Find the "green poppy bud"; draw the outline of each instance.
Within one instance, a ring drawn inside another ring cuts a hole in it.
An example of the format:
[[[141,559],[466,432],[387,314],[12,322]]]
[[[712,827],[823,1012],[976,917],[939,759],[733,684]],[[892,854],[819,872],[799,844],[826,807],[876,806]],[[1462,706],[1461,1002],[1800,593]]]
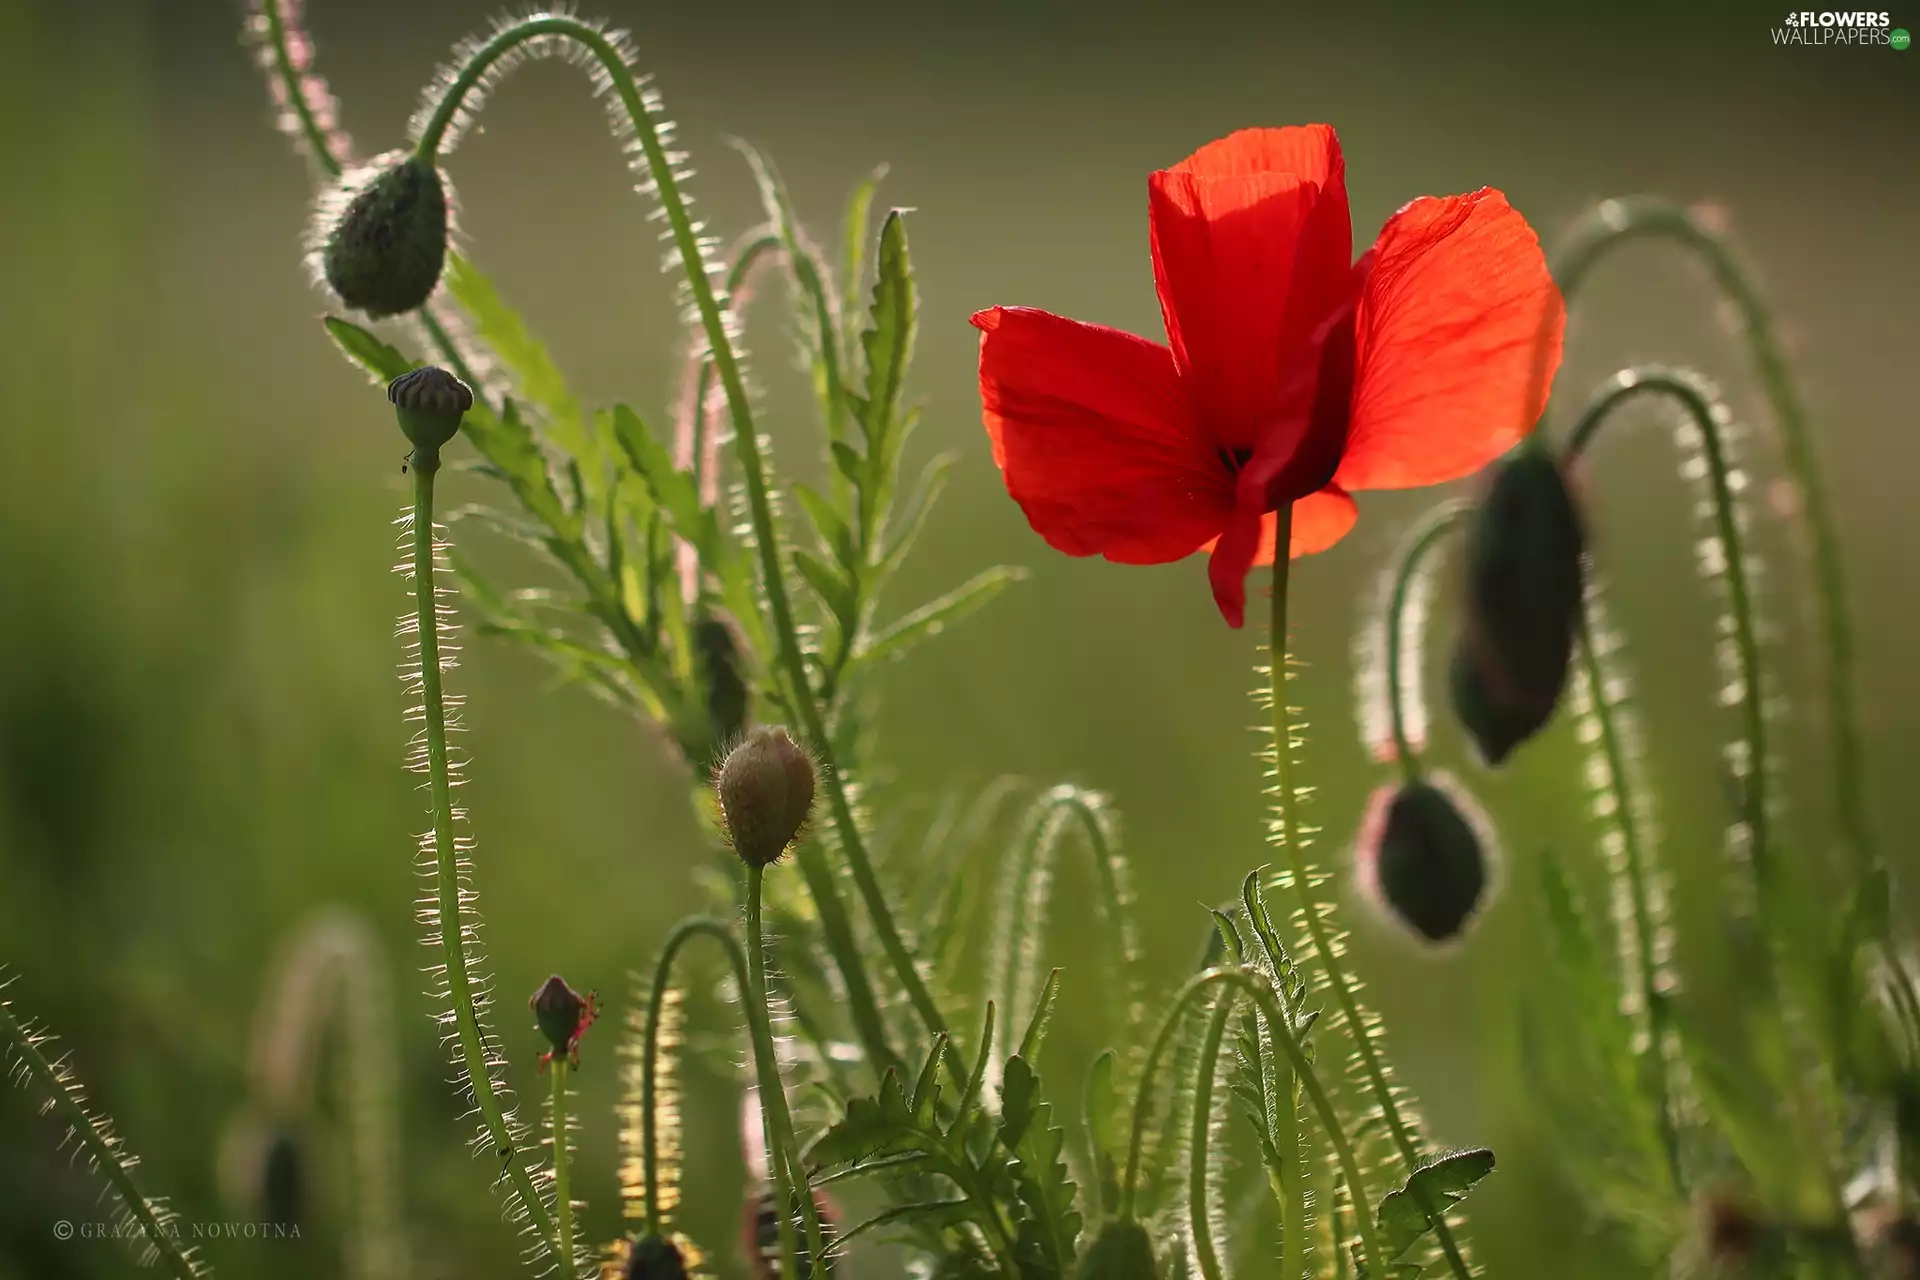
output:
[[[474,402],[472,389],[456,376],[436,366],[422,366],[400,376],[388,384],[388,395],[403,433],[415,447],[415,465],[430,472],[437,467],[439,448],[453,438]]]
[[[678,1246],[668,1238],[655,1234],[641,1236],[629,1247],[621,1280],[687,1280],[688,1270],[685,1258]]]
[[[1467,534],[1464,626],[1450,668],[1450,687],[1456,711],[1487,763],[1497,765],[1548,722],[1565,686],[1584,595],[1585,536],[1580,513],[1556,459],[1545,447],[1531,441],[1498,467],[1488,492],[1474,515]]]
[[[1081,1257],[1074,1273],[1076,1280],[1159,1280],[1160,1273],[1148,1233],[1143,1225],[1131,1219],[1111,1219],[1103,1225],[1091,1245]]]
[[[388,152],[346,178],[327,198],[319,216],[318,259],[326,283],[345,305],[376,319],[412,311],[424,305],[437,286],[445,260],[449,230],[449,206],[444,181],[435,166],[407,152]]]
[[[1488,858],[1481,833],[1484,823],[1463,813],[1461,802],[1430,780],[1417,777],[1396,788],[1382,788],[1375,793],[1356,849],[1361,886],[1380,908],[1431,944],[1452,941],[1463,932],[1481,904],[1489,883]]]
[[[811,812],[815,789],[815,769],[812,759],[779,727],[754,729],[728,755],[717,773],[715,784],[725,830],[737,855],[748,864],[763,867],[776,862],[798,837]]]
[[[700,677],[703,684],[712,742],[722,744],[737,740],[746,726],[749,708],[749,690],[743,674],[741,654],[732,629],[722,619],[707,617],[696,622],[692,630],[692,644]]]

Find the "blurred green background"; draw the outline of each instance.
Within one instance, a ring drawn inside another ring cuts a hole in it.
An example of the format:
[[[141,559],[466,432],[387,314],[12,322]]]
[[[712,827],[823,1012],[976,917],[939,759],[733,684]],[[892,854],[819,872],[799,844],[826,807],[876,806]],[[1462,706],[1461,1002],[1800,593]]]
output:
[[[1723,204],[1770,285],[1805,383],[1847,543],[1876,819],[1901,860],[1915,819],[1912,552],[1920,261],[1913,251],[1920,52],[1774,47],[1772,7],[927,4],[604,4],[589,7],[632,29],[693,155],[702,210],[728,235],[757,220],[750,181],[723,136],[749,136],[778,160],[805,215],[831,234],[846,190],[878,160],[892,165],[881,199],[908,206],[924,301],[917,390],[930,405],[917,449],[959,451],[956,480],[894,600],[921,600],[994,560],[1031,565],[1033,579],[888,677],[884,761],[908,791],[1013,773],[1106,789],[1124,813],[1152,971],[1169,984],[1190,960],[1213,902],[1265,857],[1248,693],[1256,638],[1221,625],[1197,562],[1143,570],[1051,554],[1004,496],[978,431],[970,310],[1017,302],[1159,335],[1145,240],[1144,175],[1234,127],[1328,119],[1342,132],[1359,241],[1411,196],[1500,185],[1549,237],[1598,197],[1644,191]],[[382,402],[324,341],[299,257],[309,172],[275,131],[231,2],[0,1],[0,960],[17,968],[16,1004],[52,1021],[161,1189],[193,1220],[244,1218],[220,1193],[216,1151],[243,1095],[254,998],[282,939],[321,905],[357,908],[386,943],[402,1066],[407,1211],[422,1276],[508,1274],[484,1168],[467,1160],[422,990],[409,834],[423,822],[405,773],[393,623],[404,589],[389,572],[403,448]],[[704,903],[690,875],[700,847],[679,769],[649,732],[569,689],[523,653],[480,642],[465,653],[479,875],[506,1035],[523,1089],[538,1045],[517,1004],[551,970],[615,998],[674,917]],[[661,407],[674,392],[680,338],[654,235],[577,70],[549,62],[519,72],[451,162],[470,249],[538,328],[587,398]],[[1474,1199],[1479,1251],[1493,1277],[1621,1276],[1529,1124],[1511,1043],[1538,946],[1521,893],[1507,894],[1463,950],[1434,959],[1358,914],[1357,960],[1438,1140],[1494,1144],[1503,1171]],[[1712,905],[1719,854],[1710,614],[1691,575],[1693,528],[1663,421],[1607,440],[1592,479],[1599,554],[1639,679],[1683,918]],[[1295,614],[1322,854],[1341,867],[1365,794],[1382,779],[1353,732],[1349,642],[1385,550],[1432,495],[1368,495],[1354,535],[1298,570]],[[1584,299],[1559,387],[1573,396],[1633,359],[1694,363],[1723,381],[1747,422],[1761,409],[1698,273],[1653,246],[1609,266]],[[398,144],[420,83],[488,8],[465,0],[319,0],[310,20],[360,154]],[[0,1277],[115,1276],[132,1265],[112,1244],[54,1241],[54,1220],[101,1218],[92,1185],[24,1095],[0,1094]],[[1826,817],[1804,592],[1786,529],[1760,519],[1782,674],[1793,824],[1806,857],[1825,857]],[[1499,778],[1475,772],[1445,726],[1436,758],[1454,760],[1501,822],[1509,880],[1544,846],[1589,849],[1564,727]],[[741,1175],[719,1084],[695,1085],[689,1220],[710,1243],[730,1236]],[[1102,995],[1085,894],[1062,892],[1051,951],[1069,966],[1055,1056],[1084,1059]],[[577,1178],[595,1238],[613,1232],[611,1028],[579,1081],[589,1128]],[[811,458],[813,430],[775,301],[749,330],[780,456]],[[208,1256],[227,1275],[322,1275],[338,1267],[320,1243],[219,1243]],[[1704,999],[1726,978],[1700,930],[1681,949]],[[1761,485],[1778,474],[1765,439],[1754,449]]]

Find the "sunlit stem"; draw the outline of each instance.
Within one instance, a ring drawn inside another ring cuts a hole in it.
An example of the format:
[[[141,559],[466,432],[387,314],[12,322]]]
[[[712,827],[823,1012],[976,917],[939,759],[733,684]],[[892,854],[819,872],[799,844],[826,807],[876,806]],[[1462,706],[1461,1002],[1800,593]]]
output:
[[[261,11],[267,22],[267,36],[273,61],[274,73],[281,83],[284,98],[299,123],[302,138],[314,161],[327,176],[337,178],[343,173],[341,163],[330,151],[326,132],[315,115],[300,74],[295,68],[280,0],[261,0]]]
[[[1882,865],[1868,815],[1855,682],[1855,645],[1839,543],[1834,519],[1803,406],[1769,310],[1752,275],[1725,235],[1692,209],[1655,197],[1604,201],[1574,228],[1552,259],[1553,274],[1569,302],[1592,269],[1611,250],[1636,238],[1671,240],[1700,257],[1724,295],[1733,305],[1781,440],[1784,461],[1804,519],[1821,634],[1826,656],[1825,695],[1832,736],[1831,784],[1837,818],[1846,841],[1863,868],[1877,873]]]
[[[1279,840],[1287,861],[1288,879],[1315,954],[1323,967],[1360,1060],[1367,1084],[1409,1175],[1420,1162],[1423,1154],[1401,1111],[1361,1012],[1356,995],[1316,899],[1298,820],[1292,753],[1294,729],[1286,687],[1288,659],[1287,616],[1292,511],[1290,503],[1277,511],[1271,604],[1270,665],[1275,794]],[[1458,1248],[1444,1214],[1423,1206],[1452,1271],[1459,1280],[1470,1280],[1470,1272]],[[1363,1230],[1372,1230],[1357,1175],[1348,1170]],[[1275,1040],[1289,1040],[1284,1024],[1275,1024]],[[1384,1276],[1384,1271],[1370,1265],[1371,1273]]]
[[[1723,426],[1716,402],[1698,380],[1664,369],[1630,369],[1613,376],[1597,392],[1570,433],[1565,452],[1569,463],[1578,460],[1615,409],[1633,398],[1650,395],[1668,397],[1679,404],[1700,434],[1716,533],[1724,551],[1725,578],[1740,685],[1741,722],[1747,757],[1740,784],[1742,822],[1746,825],[1748,861],[1762,908],[1770,904],[1774,885],[1768,822],[1768,747],[1761,659],[1745,543],[1734,495]]]
[[[574,1216],[570,1188],[567,1078],[571,1066],[565,1054],[556,1054],[551,1063],[551,1104],[552,1152],[554,1175],[556,1228],[563,1275],[574,1274]]]
[[[416,448],[412,462],[415,497],[411,522],[415,610],[435,861],[436,899],[442,957],[464,1071],[493,1150],[507,1153],[506,1173],[516,1196],[546,1249],[559,1259],[554,1223],[522,1162],[495,1090],[477,1016],[463,935],[463,912],[452,809],[439,643],[435,528],[433,518],[434,482],[440,464],[437,449]]]
[[[1353,1146],[1314,1070],[1313,1065],[1287,1022],[1281,1001],[1271,982],[1260,974],[1242,969],[1211,969],[1190,979],[1174,997],[1153,1041],[1137,1086],[1127,1162],[1118,1217],[1130,1220],[1135,1216],[1138,1183],[1148,1115],[1151,1110],[1159,1069],[1182,1019],[1218,986],[1236,989],[1222,995],[1229,1006],[1239,997],[1249,998],[1272,1028],[1272,1042],[1286,1053],[1351,1187],[1356,1209],[1356,1226],[1370,1275],[1388,1276]]]
[[[1464,503],[1446,503],[1427,514],[1410,535],[1397,567],[1383,623],[1386,690],[1390,729],[1397,762],[1405,778],[1410,781],[1420,776],[1419,752],[1410,739],[1406,725],[1407,690],[1402,679],[1405,612],[1426,557],[1440,545],[1445,536],[1470,515],[1471,505]]]
[[[868,858],[845,783],[835,768],[822,714],[810,688],[780,559],[780,543],[750,402],[715,290],[705,271],[702,250],[658,128],[631,71],[607,36],[590,24],[565,15],[542,14],[503,26],[457,70],[423,128],[415,154],[432,163],[462,103],[494,64],[523,42],[548,37],[573,41],[601,67],[634,132],[658,196],[732,419],[782,676],[811,746],[825,768],[822,772],[834,826],[879,937],[917,1013],[933,1035],[947,1028],[893,921]],[[889,1045],[858,946],[853,946],[844,908],[818,847],[807,841],[798,854],[832,955],[846,982],[852,1021],[876,1072],[900,1061]],[[964,1078],[965,1064],[949,1038],[948,1065]]]
[[[825,1251],[817,1206],[802,1166],[772,1034],[765,971],[765,942],[762,923],[763,866],[748,864],[746,888],[746,924],[747,986],[743,1003],[754,1047],[759,1103],[762,1110],[769,1169],[780,1222],[780,1236],[784,1276],[798,1277],[797,1245],[793,1223],[794,1200],[798,1200],[806,1230],[808,1253],[817,1275],[824,1272]]]
[[[5,1000],[0,998],[0,1046],[44,1092],[47,1107],[66,1123],[73,1138],[110,1186],[142,1234],[138,1243],[152,1247],[175,1280],[194,1280],[199,1273],[191,1259],[181,1250],[179,1230],[169,1228],[131,1178],[130,1158],[97,1126],[96,1121],[70,1091],[73,1081],[40,1050],[42,1040],[18,1020]]]
[[[696,916],[679,921],[667,935],[655,965],[650,986],[642,1053],[641,1101],[642,1109],[642,1158],[647,1229],[650,1234],[663,1235],[666,1227],[660,1194],[661,1184],[657,1109],[658,1105],[659,1035],[675,964],[684,945],[701,935],[712,939],[722,947],[732,967],[734,980],[744,1002],[751,987],[745,953],[729,924],[716,917]],[[755,1041],[756,1068],[759,1060]]]
[[[1201,1047],[1194,1081],[1188,1155],[1188,1212],[1196,1265],[1202,1280],[1222,1280],[1221,1265],[1213,1238],[1213,1225],[1208,1195],[1213,1127],[1213,1096],[1222,1043],[1234,1001],[1223,995],[1208,1019]]]

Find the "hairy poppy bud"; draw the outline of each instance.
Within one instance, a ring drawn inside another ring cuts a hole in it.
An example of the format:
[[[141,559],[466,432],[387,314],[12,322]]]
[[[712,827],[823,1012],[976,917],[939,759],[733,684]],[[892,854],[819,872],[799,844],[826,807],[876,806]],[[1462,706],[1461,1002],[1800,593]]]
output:
[[[655,1234],[641,1236],[629,1247],[624,1268],[621,1272],[621,1280],[687,1280],[688,1269],[685,1257],[679,1247],[668,1238]]]
[[[445,260],[449,227],[448,201],[442,177],[433,165],[409,153],[396,151],[381,157],[348,177],[323,208],[319,233],[319,261],[326,282],[343,303],[376,319],[415,310],[424,304],[437,286]]]
[[[815,770],[811,758],[779,727],[754,729],[729,754],[719,769],[715,783],[725,828],[736,854],[747,864],[764,867],[778,860],[797,838],[811,812],[815,787]]]
[[[1565,685],[1584,594],[1585,537],[1580,514],[1556,458],[1544,447],[1531,441],[1500,466],[1469,527],[1466,556],[1465,622],[1450,667],[1450,689],[1457,714],[1489,764],[1497,765],[1548,722]]]
[[[1074,1273],[1076,1280],[1157,1280],[1160,1274],[1148,1233],[1142,1224],[1130,1219],[1111,1219],[1102,1227],[1091,1245],[1081,1257]]]
[[[438,449],[457,433],[465,413],[473,407],[474,399],[472,389],[454,374],[436,366],[422,366],[399,376],[388,384],[389,401],[394,404],[399,425],[416,450],[416,465],[430,472],[437,464]]]
[[[1430,943],[1444,943],[1461,934],[1481,902],[1488,886],[1488,861],[1477,826],[1447,792],[1426,779],[1415,778],[1395,789],[1383,788],[1375,793],[1357,846],[1362,887],[1386,911]]]
[[[552,1047],[551,1052],[542,1055],[542,1063],[561,1056],[577,1055],[578,1042],[597,1015],[596,1000],[593,992],[584,997],[574,990],[558,975],[551,975],[529,1001],[537,1026]]]
[[[741,656],[732,630],[722,619],[707,617],[696,622],[692,630],[692,643],[705,695],[705,701],[713,743],[726,743],[737,740],[746,725],[749,704],[749,691],[742,672]]]

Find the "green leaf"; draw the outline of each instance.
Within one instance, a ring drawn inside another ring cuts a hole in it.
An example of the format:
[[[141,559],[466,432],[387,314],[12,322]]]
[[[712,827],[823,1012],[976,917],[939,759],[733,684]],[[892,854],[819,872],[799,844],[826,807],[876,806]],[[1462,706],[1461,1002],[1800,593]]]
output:
[[[862,662],[902,656],[913,647],[980,609],[1005,587],[1028,576],[1027,570],[1009,566],[998,566],[982,572],[959,587],[911,612],[865,642],[858,656]]]
[[[978,1101],[990,1061],[995,1027],[995,1004],[989,1000],[985,1005],[984,1024],[979,1039],[976,1060],[968,1076],[957,1110],[956,1117],[949,1129],[949,1135],[964,1131],[971,1111]]]
[[[866,463],[860,454],[850,445],[843,441],[836,440],[831,442],[830,451],[837,471],[852,485],[859,486],[865,482]]]
[[[865,363],[864,395],[849,397],[866,442],[866,459],[871,470],[862,496],[863,532],[871,536],[890,500],[892,482],[898,463],[899,445],[907,433],[901,420],[900,403],[913,351],[917,321],[917,296],[901,209],[890,211],[881,229],[868,326],[860,340]]]
[[[583,530],[579,513],[568,511],[553,483],[546,456],[530,428],[520,416],[516,402],[507,398],[497,416],[477,404],[466,416],[462,430],[469,441],[487,460],[529,513],[563,539],[577,543]]]
[[[871,209],[878,185],[888,172],[888,166],[881,163],[854,190],[848,202],[843,222],[842,271],[839,295],[850,300],[857,295],[864,281],[866,244],[870,228]],[[857,335],[849,333],[848,342],[857,344]]]
[[[1076,1190],[1063,1161],[1064,1133],[1051,1124],[1052,1106],[1042,1101],[1039,1078],[1023,1055],[1008,1059],[1002,1081],[1001,1122],[996,1134],[1003,1148],[1015,1156],[1012,1170],[1022,1211],[1014,1251],[1023,1276],[1062,1276],[1071,1265],[1083,1219],[1075,1207]]]
[[[935,457],[925,468],[896,515],[888,524],[888,542],[881,556],[879,576],[883,579],[897,571],[919,536],[933,507],[943,491],[951,472],[954,456],[948,452]]]
[[[328,335],[347,358],[365,370],[375,382],[383,387],[394,379],[423,363],[409,358],[365,329],[347,320],[330,315],[323,317],[322,323]]]
[[[971,1199],[959,1199],[911,1203],[891,1207],[839,1234],[832,1243],[836,1256],[857,1237],[889,1227],[904,1226],[935,1233],[980,1220],[981,1210]]]
[[[1100,1211],[1103,1215],[1112,1212],[1118,1203],[1120,1161],[1124,1151],[1119,1120],[1120,1098],[1114,1079],[1116,1054],[1109,1048],[1096,1057],[1089,1070],[1083,1096],[1084,1122],[1091,1151]]]
[[[1061,970],[1056,967],[1050,971],[1037,1000],[1035,1009],[1019,1044],[1017,1055],[1030,1061],[1037,1056],[1048,1026],[1057,994]]]
[[[809,486],[797,483],[790,487],[818,535],[822,544],[830,550],[838,564],[850,571],[857,570],[859,563],[851,530],[825,497]]]
[[[1483,1148],[1449,1152],[1415,1170],[1401,1189],[1389,1193],[1381,1202],[1376,1216],[1382,1249],[1388,1259],[1398,1259],[1433,1229],[1433,1219],[1442,1216],[1495,1168],[1495,1154]]]
[[[795,548],[792,553],[792,558],[799,573],[826,607],[843,636],[852,631],[856,621],[854,614],[856,607],[853,585],[835,568],[805,548]]]
[[[937,1036],[925,1059],[908,1105],[915,1115],[924,1117],[933,1115],[939,1090],[938,1071],[947,1043],[947,1037],[944,1033]]]

